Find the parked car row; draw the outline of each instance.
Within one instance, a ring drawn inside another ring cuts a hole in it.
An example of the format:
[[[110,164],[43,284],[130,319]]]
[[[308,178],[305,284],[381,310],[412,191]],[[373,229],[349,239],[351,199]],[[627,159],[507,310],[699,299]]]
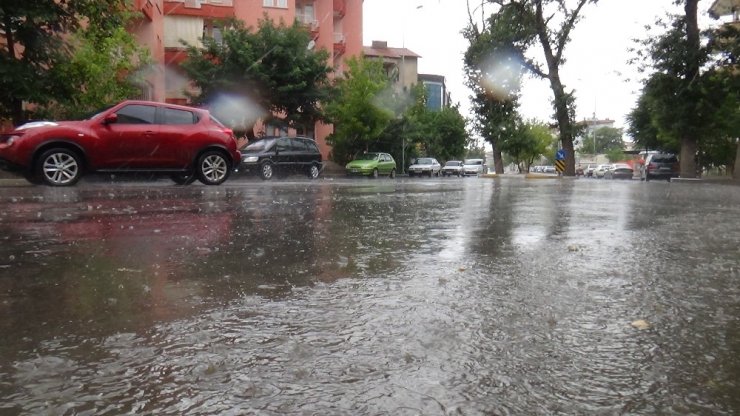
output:
[[[314,140],[304,137],[289,137],[277,136],[265,137],[238,148],[235,134],[205,109],[141,100],[127,100],[115,105],[104,108],[83,120],[75,121],[38,121],[27,123],[0,137],[0,169],[16,172],[34,183],[41,183],[53,186],[73,186],[87,173],[143,173],[169,176],[176,184],[187,185],[197,180],[207,185],[219,185],[228,179],[234,171],[256,175],[265,180],[290,174],[303,174],[313,179],[319,176],[323,167],[322,156]],[[434,156],[414,159],[408,169],[408,176],[479,175],[487,171],[483,159],[467,159],[463,161],[449,161],[443,168]],[[369,152],[360,155],[346,166],[347,174],[377,177],[383,175],[393,178],[397,172],[396,162],[389,153]]]

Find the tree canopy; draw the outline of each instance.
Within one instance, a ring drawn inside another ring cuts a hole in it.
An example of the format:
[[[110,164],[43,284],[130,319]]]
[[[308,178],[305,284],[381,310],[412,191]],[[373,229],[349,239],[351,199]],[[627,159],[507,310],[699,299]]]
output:
[[[329,55],[327,51],[309,49],[310,33],[296,21],[290,27],[282,22],[277,24],[265,16],[254,31],[235,19],[226,23],[230,30],[224,31],[222,39],[204,37],[202,46],[188,45],[188,58],[181,66],[199,90],[193,97],[194,102],[208,105],[224,95],[236,96],[249,102],[258,109],[256,113],[249,115],[243,120],[233,121],[231,115],[222,116],[223,120],[236,128],[245,129],[249,137],[254,137],[253,126],[258,118],[286,127],[299,128],[311,127],[324,116],[319,104],[330,96],[329,74],[332,70],[327,64]],[[216,116],[221,116],[215,109]]]
[[[79,60],[75,63],[75,57],[94,52],[101,45],[95,41],[111,36],[120,44],[130,44],[126,37],[131,35],[120,33],[129,17],[126,0],[86,0],[66,1],[44,0],[33,1],[15,0],[5,0],[0,5],[0,100],[0,117],[10,117],[15,125],[24,122],[29,114],[23,114],[23,101],[40,105],[62,101],[73,95],[81,94],[96,86],[96,81],[69,77],[71,68],[75,67],[82,72],[88,71],[94,64],[85,69],[86,60]],[[80,21],[86,21],[89,29],[85,35],[80,34]],[[126,56],[122,58],[131,63],[131,56]],[[118,79],[123,84],[128,80]],[[98,50],[98,56],[102,56],[102,51]],[[100,36],[92,36],[93,31]]]
[[[385,73],[380,61],[354,57],[347,60],[348,69],[344,76],[336,81],[336,87],[337,93],[334,99],[327,103],[326,112],[329,121],[333,122],[335,127],[334,132],[326,140],[333,146],[332,159],[340,163],[347,163],[356,153],[366,150],[382,150],[370,148],[378,142],[394,116],[393,112],[383,105],[384,97],[390,89],[390,82]]]
[[[581,152],[596,154],[605,153],[613,149],[624,150],[625,146],[624,142],[622,138],[622,133],[621,129],[605,126],[594,130],[593,132],[589,133],[582,137]]]
[[[684,7],[684,14],[672,16],[667,24],[656,22],[665,31],[661,36],[644,39],[635,61],[644,62],[642,69],[649,72],[636,107],[629,114],[629,131],[640,148],[680,152],[681,177],[695,177],[699,167],[722,165],[733,167],[736,153],[740,152],[737,133],[740,129],[740,78],[731,68],[737,64],[738,42],[737,29],[727,26],[701,32],[697,23],[698,0],[678,0]]]
[[[578,0],[570,3],[560,0],[488,0],[484,3],[495,5],[495,12],[485,21],[480,24],[471,23],[464,33],[471,43],[466,56],[466,62],[471,68],[468,73],[474,84],[490,82],[493,72],[480,65],[488,61],[497,64],[505,63],[504,68],[511,68],[510,63],[515,62],[531,74],[548,80],[553,94],[554,117],[558,124],[560,141],[566,152],[566,175],[575,176],[574,138],[577,134],[577,127],[575,121],[575,99],[572,91],[568,91],[560,76],[560,68],[565,59],[565,48],[570,38],[571,32],[580,18],[581,9],[588,3],[596,3],[598,0]],[[544,63],[528,58],[527,52],[536,47],[544,57]],[[495,51],[493,55],[485,59],[479,59],[485,50]],[[508,86],[506,82],[502,83],[493,78],[494,84]]]

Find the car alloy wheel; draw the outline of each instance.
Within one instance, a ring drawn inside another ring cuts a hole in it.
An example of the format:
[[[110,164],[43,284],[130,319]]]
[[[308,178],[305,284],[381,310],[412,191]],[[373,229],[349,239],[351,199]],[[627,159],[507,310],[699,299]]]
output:
[[[260,177],[264,180],[270,180],[273,176],[274,172],[272,164],[268,162],[266,162],[261,165],[260,170]]]
[[[378,178],[379,174],[378,170],[377,168],[373,170],[372,175],[373,178]]]
[[[69,186],[75,184],[80,178],[82,174],[81,165],[81,160],[77,153],[71,150],[62,148],[51,149],[43,153],[39,159],[37,167],[37,175],[45,183],[52,186]]]
[[[316,165],[311,165],[308,170],[308,177],[311,179],[316,179],[319,177],[320,171],[318,166]]]
[[[230,165],[223,153],[216,151],[208,151],[199,157],[196,169],[198,178],[204,185],[218,185],[224,182],[229,176],[231,170]]]

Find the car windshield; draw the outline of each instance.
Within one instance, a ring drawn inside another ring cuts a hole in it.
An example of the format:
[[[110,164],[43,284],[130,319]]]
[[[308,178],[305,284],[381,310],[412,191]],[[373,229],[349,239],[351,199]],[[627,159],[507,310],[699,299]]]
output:
[[[263,139],[249,144],[242,149],[247,152],[258,152],[266,150],[272,147],[276,139]]]
[[[116,104],[111,104],[95,110],[95,111],[87,113],[79,117],[73,117],[72,120],[92,120],[98,117],[103,113],[111,108]]]
[[[417,160],[416,164],[423,165],[428,165],[433,164],[433,160],[429,158],[421,158]]]
[[[466,160],[465,163],[467,165],[481,165],[482,163],[482,161],[480,160]]]
[[[355,160],[375,160],[378,158],[379,154],[375,153],[366,153],[356,157]]]
[[[460,162],[456,161],[450,161],[446,162],[445,166],[456,167],[456,166],[460,166]]]

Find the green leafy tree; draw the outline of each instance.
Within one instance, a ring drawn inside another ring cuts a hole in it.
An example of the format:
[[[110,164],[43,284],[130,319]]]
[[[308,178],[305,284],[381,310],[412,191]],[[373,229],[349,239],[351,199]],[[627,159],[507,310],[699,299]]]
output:
[[[485,159],[485,147],[481,145],[476,141],[470,141],[466,147],[465,158],[468,159]]]
[[[502,150],[518,168],[519,172],[528,172],[535,159],[538,159],[548,152],[552,147],[554,140],[549,128],[546,124],[532,121],[521,124],[517,129],[517,134],[510,139],[503,143]]]
[[[495,172],[501,174],[503,170],[502,148],[507,140],[517,140],[517,125],[521,123],[519,112],[519,95],[521,78],[523,73],[521,63],[522,53],[534,42],[534,34],[531,29],[531,25],[526,21],[528,17],[517,12],[516,8],[510,4],[501,5],[500,10],[486,19],[483,14],[479,23],[475,21],[468,2],[469,25],[462,31],[469,43],[464,59],[466,78],[466,83],[473,92],[472,100],[475,122],[474,127],[481,137],[492,145]]]
[[[326,140],[333,146],[332,153],[332,159],[341,164],[348,162],[357,153],[362,151],[373,150],[383,141],[385,131],[390,128],[398,133],[402,132],[405,127],[405,123],[391,123],[396,118],[393,112],[384,104],[388,99],[388,92],[391,88],[389,80],[383,69],[381,61],[362,58],[352,58],[347,61],[349,70],[345,72],[345,76],[336,80],[336,96],[326,104],[326,113],[328,118],[334,125],[334,131]],[[393,144],[385,143],[386,147]]]
[[[558,124],[560,141],[566,153],[566,166],[565,175],[575,176],[574,139],[578,133],[578,128],[575,122],[575,98],[572,91],[568,91],[561,78],[560,69],[565,59],[564,53],[572,31],[581,16],[582,9],[588,3],[596,3],[598,0],[578,0],[573,2],[573,7],[561,0],[488,0],[487,3],[493,4],[498,8],[489,19],[491,27],[487,30],[493,34],[492,38],[497,49],[505,51],[532,74],[549,81],[553,96],[554,117]],[[544,59],[543,63],[528,57],[532,49],[537,49]]]
[[[66,85],[68,91],[54,101],[41,107],[40,112],[48,114],[50,118],[59,119],[77,118],[90,113],[104,106],[138,95],[141,91],[140,86],[143,81],[143,75],[137,71],[150,61],[147,51],[139,47],[135,39],[122,25],[108,30],[103,30],[99,27],[89,27],[72,34],[69,40],[71,55],[68,60],[59,63],[55,69],[54,74],[60,85]]]
[[[289,27],[283,23],[277,24],[265,16],[259,23],[257,30],[253,32],[236,19],[227,23],[229,29],[224,31],[222,41],[207,37],[203,39],[203,47],[188,45],[188,58],[181,66],[200,91],[192,97],[195,102],[201,104],[213,103],[225,94],[238,97],[254,105],[258,110],[251,113],[240,114],[240,120],[234,120],[234,114],[220,114],[217,106],[214,112],[233,127],[245,131],[250,139],[254,137],[254,125],[260,117],[266,122],[293,128],[311,127],[323,117],[320,103],[327,100],[331,93],[328,76],[332,69],[327,64],[328,52],[324,50],[315,51],[308,47],[311,38],[310,33],[297,22]]]
[[[625,160],[625,156],[624,149],[621,149],[617,147],[613,147],[613,148],[608,149],[605,153],[608,160],[612,163],[621,161]]]
[[[418,130],[422,132],[421,137],[416,141],[425,151],[427,155],[433,156],[442,161],[457,159],[463,156],[465,152],[465,146],[469,139],[469,135],[466,129],[466,121],[459,111],[457,106],[445,107],[438,111],[431,111],[427,109],[418,117],[414,120],[419,124]]]
[[[70,35],[80,27],[80,22],[86,21],[89,27],[97,27],[102,33],[122,26],[126,18],[127,2],[123,0],[85,0],[67,1],[45,0],[30,1],[18,0],[5,0],[0,5],[0,93],[0,117],[9,117],[17,125],[25,121],[28,115],[23,113],[23,102],[45,104],[64,97],[69,93],[69,81],[56,73],[57,66],[68,61],[74,48],[70,47]]]
[[[683,14],[672,16],[669,24],[657,23],[666,30],[663,35],[642,41],[644,49],[639,51],[636,60],[647,63],[641,69],[653,71],[646,79],[638,106],[630,113],[631,132],[641,147],[655,146],[663,149],[680,150],[681,177],[694,178],[700,167],[711,163],[710,159],[717,156],[717,149],[727,148],[737,131],[738,107],[737,76],[718,69],[719,64],[711,62],[712,50],[711,43],[702,41],[702,36],[710,35],[712,31],[702,34],[698,25],[698,0],[678,0],[674,3],[683,5]],[[727,59],[733,60],[732,46],[725,49]],[[734,134],[724,130],[735,127]],[[731,158],[723,162],[731,164]]]
[[[621,129],[606,126],[597,129],[590,133],[585,135],[582,139],[582,146],[581,148],[583,153],[595,153],[593,154],[605,153],[609,150],[614,149],[624,150],[625,145],[622,137],[622,133]]]
[[[732,68],[737,68],[740,49],[738,38],[738,29],[730,25],[723,25],[716,29],[700,32],[697,23],[697,0],[676,1],[685,6],[683,15],[671,16],[669,23],[657,22],[665,31],[663,35],[642,41],[643,49],[639,51],[635,61],[647,62],[642,69],[652,71],[645,81],[640,99],[629,115],[629,132],[640,148],[664,150],[680,153],[682,177],[694,177],[699,168],[726,166],[737,174],[735,159],[740,161],[740,144],[737,133],[740,129],[740,78]]]

